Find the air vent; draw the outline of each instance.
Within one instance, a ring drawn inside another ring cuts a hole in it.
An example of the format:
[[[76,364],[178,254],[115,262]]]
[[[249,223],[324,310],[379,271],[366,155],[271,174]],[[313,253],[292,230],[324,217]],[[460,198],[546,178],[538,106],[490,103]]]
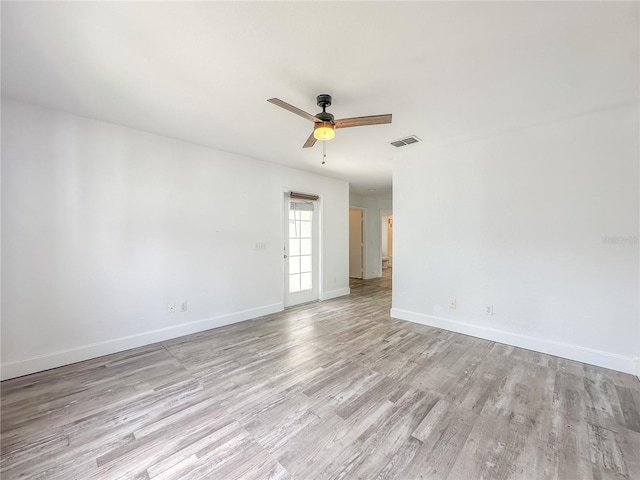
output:
[[[413,135],[407,137],[390,142],[391,144],[392,145],[396,147],[400,147],[420,142],[421,141],[417,136]]]

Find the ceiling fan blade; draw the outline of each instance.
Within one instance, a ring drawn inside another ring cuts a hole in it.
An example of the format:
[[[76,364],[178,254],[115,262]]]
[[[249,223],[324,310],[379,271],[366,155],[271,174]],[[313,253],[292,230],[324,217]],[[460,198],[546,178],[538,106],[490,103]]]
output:
[[[382,115],[378,115],[359,117],[355,117],[335,120],[334,124],[336,128],[343,128],[361,126],[375,125],[382,124],[387,124],[392,122],[392,114],[386,114]]]
[[[303,148],[307,148],[311,147],[316,143],[316,139],[314,136],[314,131],[312,131],[310,136],[309,136],[307,140],[303,146]]]
[[[302,110],[279,99],[275,98],[272,98],[267,100],[269,102],[304,118],[313,122],[321,122],[316,117]]]

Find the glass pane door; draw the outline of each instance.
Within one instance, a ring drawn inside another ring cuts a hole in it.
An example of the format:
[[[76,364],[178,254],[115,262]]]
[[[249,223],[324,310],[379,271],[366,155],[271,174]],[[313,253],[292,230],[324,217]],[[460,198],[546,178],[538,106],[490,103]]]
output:
[[[313,263],[312,259],[313,245],[312,233],[313,225],[312,221],[313,217],[313,211],[305,210],[289,209],[289,293],[293,293],[313,289]]]
[[[316,300],[318,296],[318,266],[317,215],[315,201],[307,201],[293,200],[285,196],[285,243],[284,247],[285,269],[285,306],[289,306]]]

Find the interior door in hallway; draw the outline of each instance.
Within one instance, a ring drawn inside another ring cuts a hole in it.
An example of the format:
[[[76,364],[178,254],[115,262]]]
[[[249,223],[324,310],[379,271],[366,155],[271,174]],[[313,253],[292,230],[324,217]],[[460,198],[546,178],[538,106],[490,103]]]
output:
[[[349,276],[352,278],[362,279],[364,266],[363,263],[364,254],[363,221],[364,214],[363,210],[350,208],[349,213]]]

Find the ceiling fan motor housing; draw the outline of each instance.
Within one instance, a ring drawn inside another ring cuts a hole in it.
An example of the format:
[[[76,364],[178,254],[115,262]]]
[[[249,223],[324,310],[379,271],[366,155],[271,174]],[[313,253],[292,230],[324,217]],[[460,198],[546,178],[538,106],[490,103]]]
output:
[[[330,113],[323,111],[324,112],[320,112],[314,116],[323,122],[334,122],[334,115]]]

